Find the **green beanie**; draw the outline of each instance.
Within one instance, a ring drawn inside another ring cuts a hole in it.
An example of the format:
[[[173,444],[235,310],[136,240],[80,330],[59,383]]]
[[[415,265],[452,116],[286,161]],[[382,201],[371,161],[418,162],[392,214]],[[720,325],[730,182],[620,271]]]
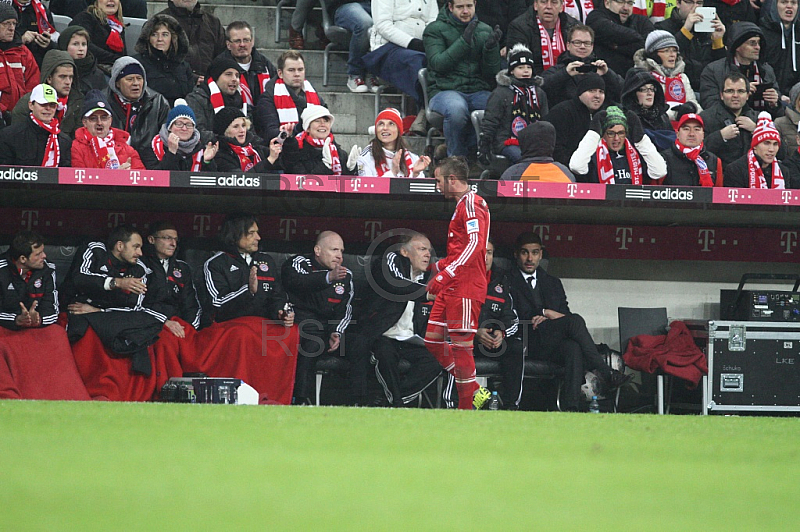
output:
[[[605,131],[614,126],[621,125],[627,130],[627,120],[624,111],[620,108],[616,106],[611,106],[606,109],[606,116],[603,125],[603,130]]]

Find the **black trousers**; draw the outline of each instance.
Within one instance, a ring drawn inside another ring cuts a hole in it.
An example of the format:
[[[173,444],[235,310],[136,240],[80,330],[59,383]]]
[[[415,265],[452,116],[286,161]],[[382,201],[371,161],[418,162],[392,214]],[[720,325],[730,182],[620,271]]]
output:
[[[546,320],[530,335],[528,355],[533,358],[552,362],[565,367],[565,381],[562,397],[562,409],[574,409],[578,408],[582,384],[585,382],[585,371],[598,370],[602,378],[609,380],[612,371],[599,353],[582,317],[576,313],[554,320]]]
[[[425,389],[436,380],[442,370],[440,364],[424,346],[380,336],[372,343],[372,355],[374,359],[375,371],[376,376],[383,389],[387,399],[392,406],[401,406],[412,401]],[[400,360],[406,360],[410,366],[407,372],[400,374]]]

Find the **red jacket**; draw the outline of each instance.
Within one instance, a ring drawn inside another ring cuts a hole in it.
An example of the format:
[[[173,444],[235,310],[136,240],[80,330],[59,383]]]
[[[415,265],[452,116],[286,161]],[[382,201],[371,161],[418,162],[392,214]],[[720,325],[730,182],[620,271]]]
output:
[[[685,324],[680,321],[672,321],[667,335],[652,336],[648,335],[639,335],[631,338],[623,358],[626,364],[633,369],[649,373],[654,373],[660,369],[665,373],[687,380],[696,386],[700,380],[708,371],[706,356],[695,344],[692,336]]]
[[[105,164],[101,164],[91,145],[91,140],[92,136],[85,127],[81,127],[76,132],[71,151],[72,161],[72,167],[83,168],[105,168]],[[126,131],[111,127],[110,130],[114,137],[115,144],[114,149],[121,164],[124,164],[130,157],[131,165],[131,169],[146,169],[137,151],[128,144],[130,136]]]
[[[10,112],[23,95],[32,91],[39,82],[40,76],[40,71],[33,55],[25,45],[20,44],[4,50],[0,48],[0,112]]]

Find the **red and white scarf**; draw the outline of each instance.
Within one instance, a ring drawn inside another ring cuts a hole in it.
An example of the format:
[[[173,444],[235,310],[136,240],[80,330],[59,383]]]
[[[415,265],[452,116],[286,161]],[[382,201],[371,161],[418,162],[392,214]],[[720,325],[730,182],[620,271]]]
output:
[[[123,28],[122,24],[114,15],[107,15],[107,23],[111,30],[105,44],[111,50],[118,53],[122,52],[124,48],[124,44],[121,35]]]
[[[207,83],[210,91],[210,100],[215,114],[225,107],[224,97],[214,79],[209,76],[207,79]],[[247,107],[248,103],[246,100],[244,92],[240,87],[239,93],[242,101],[242,111],[245,116],[247,116]]]
[[[81,134],[84,140],[89,142],[96,158],[96,167],[107,169],[118,169],[120,165],[120,161],[115,149],[115,140],[113,130],[110,130],[108,135],[104,139],[93,135],[85,128],[80,128],[76,134]]]
[[[635,0],[632,12],[635,14],[642,15],[650,18],[653,23],[664,20],[666,12],[666,0],[652,0],[652,8],[648,16],[648,0]]]
[[[313,146],[320,148],[324,148],[325,142],[329,137],[330,141],[329,145],[331,156],[331,170],[334,175],[342,175],[342,167],[340,159],[333,135],[330,133],[326,139],[316,139],[310,136],[306,130],[295,136],[299,149],[302,149],[304,144],[306,141]]]
[[[754,153],[752,148],[747,153],[748,164],[749,188],[755,188],[766,189],[770,188],[767,184],[761,166]],[[776,159],[771,165],[772,169],[772,189],[785,189],[785,181],[778,163]]]
[[[565,13],[577,19],[585,24],[586,19],[588,15],[594,9],[593,0],[565,0],[564,5],[564,13]]]
[[[557,17],[552,39],[550,37],[547,31],[543,26],[537,15],[537,21],[540,37],[543,65],[545,70],[555,65],[560,54],[565,51],[565,44],[561,33],[560,18]]]
[[[694,148],[689,148],[684,146],[676,138],[675,143],[676,148],[684,154],[687,158],[695,163],[698,169],[699,181],[700,186],[707,187],[713,187],[714,185],[707,163],[700,155],[704,145],[702,143],[698,146]]]
[[[651,75],[662,85],[664,89],[665,101],[671,108],[680,104],[686,103],[686,89],[681,75],[673,77],[667,77],[656,71],[650,71]]]
[[[600,183],[605,184],[615,184],[614,176],[613,163],[610,156],[610,151],[605,139],[601,139],[596,151],[598,175]],[[631,181],[633,185],[642,185],[642,165],[640,156],[636,151],[632,143],[626,137],[625,142],[625,150],[631,177]]]
[[[405,171],[404,173],[405,177],[411,177],[413,174],[413,163],[410,152],[407,150],[403,150],[404,154]],[[384,152],[384,162],[380,164],[381,165],[375,169],[379,177],[383,177],[387,173],[391,171],[390,160]],[[332,141],[330,146],[334,146]]]
[[[153,139],[151,143],[151,147],[158,160],[162,161],[165,154],[164,143],[159,133]],[[204,153],[204,149],[201,149],[192,156],[192,164],[191,171],[200,171],[202,168]]]
[[[261,158],[258,152],[254,148],[251,143],[244,146],[239,146],[229,142],[228,144],[233,152],[238,156],[240,163],[240,167],[242,171],[247,172],[260,162],[261,162]]]
[[[299,118],[296,105],[282,79],[276,80],[273,99],[279,117],[280,125],[299,122]],[[303,83],[303,90],[305,94],[307,104],[321,105],[319,97],[317,93],[308,80]]]
[[[240,77],[240,88],[243,100],[243,101],[249,105],[254,105],[254,100],[251,89],[247,80],[247,73],[243,72]],[[271,80],[269,72],[265,73],[260,73],[256,74],[260,90],[259,94],[263,93],[267,83]]]
[[[58,136],[60,132],[57,121],[51,120],[51,124],[47,124],[38,119],[32,114],[30,114],[32,121],[50,134],[46,145],[43,160],[40,166],[47,167],[58,167],[60,160],[60,146]]]
[[[32,0],[29,5],[33,8],[39,33],[48,32],[51,36],[56,32],[56,28],[52,25],[50,23],[47,17],[46,9],[40,0]],[[13,2],[22,9],[24,6],[16,0]]]
[[[61,97],[57,98],[57,110],[55,118],[60,123],[63,119],[63,118],[66,113],[68,105],[68,96],[64,96],[66,97]]]

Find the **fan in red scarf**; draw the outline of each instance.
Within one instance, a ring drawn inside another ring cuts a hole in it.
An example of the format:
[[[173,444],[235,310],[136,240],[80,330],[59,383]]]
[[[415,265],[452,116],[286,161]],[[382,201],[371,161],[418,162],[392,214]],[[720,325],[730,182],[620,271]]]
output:
[[[110,32],[105,44],[111,50],[118,53],[124,52],[124,43],[122,35],[124,28],[122,21],[118,18],[119,8],[112,14],[107,12],[110,7],[106,11],[106,21],[110,29]],[[111,0],[110,2],[106,2],[106,4],[110,4],[112,2],[116,3],[116,0]]]
[[[57,38],[58,34],[57,30],[49,21],[45,5],[39,0],[13,0],[12,4],[21,17],[24,10],[30,7],[34,14],[38,32],[25,31],[22,37],[23,43],[35,42],[44,48],[48,47],[52,38]],[[32,34],[27,36],[24,34]]]
[[[322,163],[330,170],[332,175],[342,175],[342,166],[341,161],[332,131],[334,117],[325,107],[309,104],[301,115],[304,131],[295,137],[300,151],[306,142],[311,145],[322,149]]]
[[[603,129],[604,133],[597,147],[596,152],[598,180],[603,184],[616,184],[613,165],[610,154],[611,151],[618,152],[624,150],[631,178],[631,185],[642,185],[642,161],[640,156],[633,144],[627,137],[627,119],[624,112],[620,108],[613,106],[607,109]]]
[[[206,81],[209,88],[211,105],[215,114],[225,107],[240,107],[246,117],[248,101],[247,91],[242,90],[241,83],[243,70],[235,60],[223,55],[216,58],[209,67]]]
[[[542,1],[537,1],[533,4],[536,12],[538,29],[540,37],[540,41],[543,70],[546,70],[555,65],[558,58],[566,49],[562,33],[561,22],[559,15],[562,10],[562,2]],[[550,35],[549,31],[552,31],[552,38]],[[536,75],[542,72],[536,71]]]
[[[394,108],[387,108],[379,113],[375,121],[374,132],[375,136],[365,150],[361,151],[358,146],[354,146],[346,164],[351,171],[358,166],[358,175],[365,176],[390,177],[410,177],[417,178],[426,177],[423,172],[430,163],[430,158],[426,156],[420,157],[410,152],[403,138],[403,120],[399,111]]]
[[[57,120],[54,120],[58,105],[56,90],[47,84],[39,84],[31,91],[29,106],[31,110],[30,118],[35,124],[49,133],[41,166],[46,167],[58,167],[61,160],[61,148],[59,140],[59,135],[60,131]]]
[[[677,129],[677,136],[675,142],[675,147],[691,161],[695,163],[698,171],[699,183],[700,186],[709,187],[715,186],[708,164],[701,154],[704,148],[703,141],[703,133],[704,122],[700,115],[692,113],[688,113],[680,117]],[[697,124],[689,124],[689,122],[694,122]],[[700,126],[698,131],[696,126]],[[691,143],[691,147],[686,145]]]
[[[220,145],[220,153],[217,157],[218,170],[227,170],[224,164],[225,152],[230,150],[238,160],[239,169],[244,172],[251,170],[262,161],[262,157],[258,150],[251,142],[252,134],[248,130],[245,116],[238,108],[226,107],[216,114],[214,120],[214,132],[218,137]]]
[[[770,114],[762,111],[758,116],[758,121],[752,137],[751,148],[747,154],[748,188],[775,189],[782,189],[786,188],[785,180],[776,156],[781,144],[781,137],[773,122]],[[768,168],[770,175],[770,183],[766,179],[764,173]]]

